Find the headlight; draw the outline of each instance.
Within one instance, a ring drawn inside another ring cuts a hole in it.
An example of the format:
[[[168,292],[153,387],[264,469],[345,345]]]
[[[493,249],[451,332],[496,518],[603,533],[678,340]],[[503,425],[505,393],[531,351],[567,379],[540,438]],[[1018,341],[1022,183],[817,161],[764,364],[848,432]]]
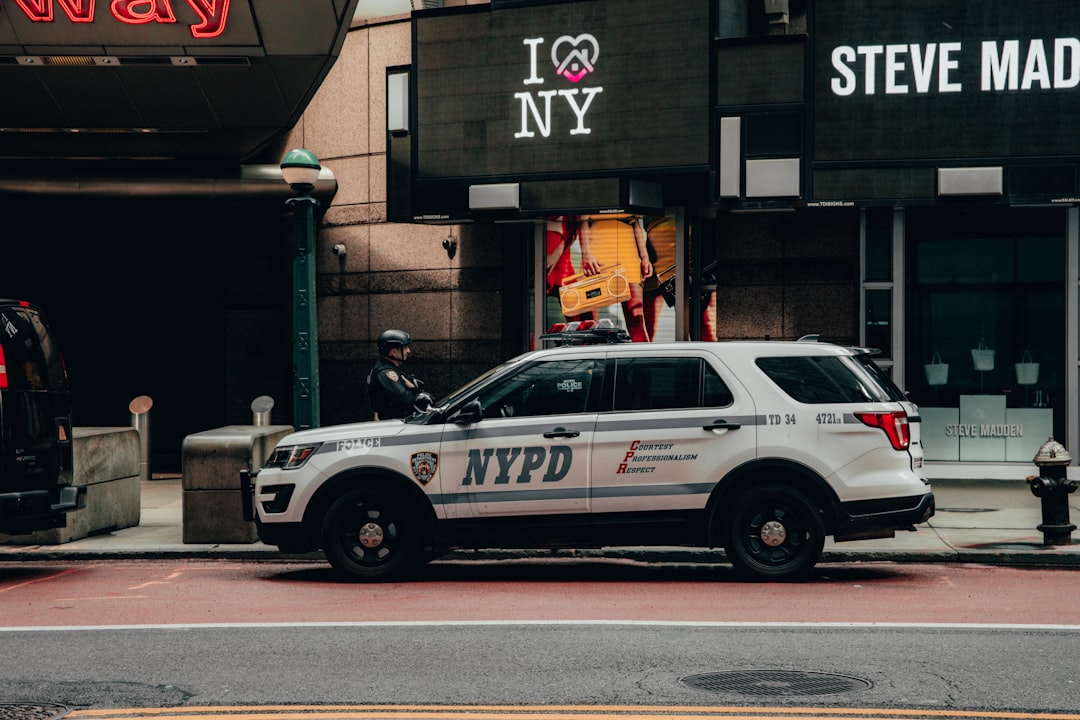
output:
[[[272,453],[264,466],[270,468],[295,469],[303,466],[311,455],[315,453],[321,445],[320,443],[302,445],[286,446],[279,446]]]

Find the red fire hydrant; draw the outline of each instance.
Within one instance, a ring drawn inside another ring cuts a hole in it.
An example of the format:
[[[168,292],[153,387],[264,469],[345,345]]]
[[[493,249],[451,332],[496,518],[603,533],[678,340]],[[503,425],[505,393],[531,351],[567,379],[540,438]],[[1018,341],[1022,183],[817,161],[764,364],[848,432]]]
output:
[[[1040,468],[1040,475],[1026,477],[1032,493],[1041,500],[1042,510],[1042,523],[1037,526],[1044,536],[1043,545],[1071,545],[1071,532],[1077,529],[1076,525],[1070,523],[1069,495],[1077,490],[1077,481],[1067,479],[1067,467],[1072,461],[1071,456],[1063,446],[1051,437],[1042,445],[1033,459],[1033,463]]]

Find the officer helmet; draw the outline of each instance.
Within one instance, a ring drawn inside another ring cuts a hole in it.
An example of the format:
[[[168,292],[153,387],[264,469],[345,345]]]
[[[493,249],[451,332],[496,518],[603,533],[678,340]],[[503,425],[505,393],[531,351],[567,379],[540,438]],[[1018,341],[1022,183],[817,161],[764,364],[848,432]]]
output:
[[[389,329],[382,332],[378,338],[377,345],[380,355],[388,355],[391,349],[397,347],[403,349],[411,344],[411,339],[409,334],[403,330],[395,329]]]

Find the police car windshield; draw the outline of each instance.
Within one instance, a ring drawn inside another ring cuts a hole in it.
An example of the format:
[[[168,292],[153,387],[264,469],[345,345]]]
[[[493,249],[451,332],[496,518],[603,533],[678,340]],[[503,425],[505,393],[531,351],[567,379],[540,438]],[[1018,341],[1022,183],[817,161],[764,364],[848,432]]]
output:
[[[488,370],[461,387],[436,402],[430,411],[414,413],[403,420],[407,423],[416,424],[429,424],[436,418],[441,417],[445,409],[462,401],[475,393],[475,388],[487,383],[490,379],[500,376],[517,366],[525,355],[521,355]]]

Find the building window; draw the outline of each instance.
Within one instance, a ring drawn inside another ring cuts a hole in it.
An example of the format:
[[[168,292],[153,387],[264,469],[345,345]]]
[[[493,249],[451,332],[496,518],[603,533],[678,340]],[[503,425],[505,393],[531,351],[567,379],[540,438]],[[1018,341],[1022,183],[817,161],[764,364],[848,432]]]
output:
[[[881,354],[878,359],[881,367],[891,374],[893,365],[893,337],[894,329],[893,304],[895,281],[893,274],[893,211],[889,208],[872,208],[864,211],[862,216],[863,300],[862,315],[864,324],[861,342],[864,346],[880,350]]]

